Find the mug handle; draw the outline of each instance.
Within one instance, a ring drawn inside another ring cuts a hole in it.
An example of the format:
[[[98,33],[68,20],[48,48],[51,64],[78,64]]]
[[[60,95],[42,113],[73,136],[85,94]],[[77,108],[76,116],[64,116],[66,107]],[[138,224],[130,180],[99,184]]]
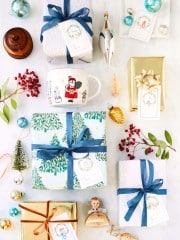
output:
[[[100,92],[101,88],[101,83],[99,79],[93,75],[88,75],[88,80],[90,78],[96,81],[98,85],[97,91],[96,91],[94,95],[88,97],[87,101],[91,100],[92,99],[97,96]]]

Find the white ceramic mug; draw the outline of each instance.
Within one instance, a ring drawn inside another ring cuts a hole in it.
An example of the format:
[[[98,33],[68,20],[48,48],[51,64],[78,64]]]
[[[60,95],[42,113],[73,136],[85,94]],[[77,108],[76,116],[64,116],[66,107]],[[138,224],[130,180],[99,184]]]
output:
[[[79,107],[85,105],[88,101],[92,99],[98,95],[101,89],[101,84],[100,80],[96,77],[92,75],[88,75],[84,70],[80,69],[66,68],[62,68],[64,69],[54,69],[49,71],[47,76],[48,88],[48,96],[50,104],[54,106],[75,106]],[[89,96],[89,88],[90,84],[94,85],[91,86],[96,87],[95,93],[93,95]],[[95,86],[94,84],[96,81]]]

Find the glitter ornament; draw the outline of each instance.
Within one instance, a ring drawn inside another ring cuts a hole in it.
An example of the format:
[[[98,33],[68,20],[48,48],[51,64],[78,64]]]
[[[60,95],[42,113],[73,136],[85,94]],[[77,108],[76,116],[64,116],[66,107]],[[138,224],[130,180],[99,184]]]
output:
[[[120,110],[122,109],[116,106],[117,107],[115,107],[111,105],[112,106],[107,107],[109,108],[109,113],[108,113],[110,118],[115,122],[119,124],[122,124],[124,121],[124,114],[122,110]]]
[[[21,128],[26,128],[28,125],[28,120],[24,117],[20,117],[17,121],[17,125]]]
[[[162,3],[162,0],[145,0],[144,3],[144,5],[147,11],[150,12],[154,13],[159,11],[161,7]]]
[[[4,218],[0,219],[0,229],[5,230],[7,230],[11,228],[12,226],[12,225],[11,221],[7,218]]]
[[[12,190],[10,194],[11,199],[14,200],[20,200],[23,196],[24,195],[21,191],[17,190]]]
[[[20,213],[20,211],[16,208],[11,208],[9,211],[9,215],[12,217],[18,216]]]
[[[11,11],[14,16],[21,18],[25,18],[29,16],[30,12],[30,4],[25,0],[14,0],[11,5]]]

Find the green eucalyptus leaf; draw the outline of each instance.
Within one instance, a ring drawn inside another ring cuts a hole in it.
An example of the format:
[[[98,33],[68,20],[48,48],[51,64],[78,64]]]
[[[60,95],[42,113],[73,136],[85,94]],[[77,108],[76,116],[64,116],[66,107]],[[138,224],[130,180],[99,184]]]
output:
[[[4,104],[3,111],[3,113],[8,121],[9,123],[10,119],[10,112],[9,108],[7,104]]]
[[[7,123],[8,125],[9,121],[6,117],[3,112],[0,111],[0,115],[1,119]]]
[[[150,141],[154,144],[155,144],[156,140],[157,140],[155,136],[151,133],[148,133],[148,137]]]
[[[9,80],[9,78],[2,84],[1,89],[1,98],[3,98],[4,97],[6,93],[7,87]]]
[[[172,138],[170,134],[166,129],[164,133],[167,143],[168,142],[171,146],[172,144]]]
[[[161,153],[161,147],[159,147],[156,153],[156,157],[160,157]]]
[[[15,109],[17,108],[17,103],[12,97],[11,100],[10,100],[12,108]]]
[[[166,157],[166,151],[164,149],[163,152],[161,156],[161,159],[165,159]]]
[[[168,146],[167,145],[165,141],[161,140],[157,140],[155,143],[155,145],[160,147],[164,149]]]
[[[170,151],[166,152],[165,159],[169,159],[169,152]]]

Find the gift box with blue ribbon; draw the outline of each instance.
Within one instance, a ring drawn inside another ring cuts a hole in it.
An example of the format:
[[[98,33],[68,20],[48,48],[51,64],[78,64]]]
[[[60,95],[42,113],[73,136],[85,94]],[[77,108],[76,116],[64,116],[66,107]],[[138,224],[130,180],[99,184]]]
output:
[[[51,63],[68,63],[68,64],[81,62],[91,62],[92,60],[93,49],[92,38],[93,34],[92,27],[92,19],[90,13],[90,7],[89,0],[44,0],[44,11],[43,22],[41,30],[40,39],[42,43],[43,51],[47,57],[48,61]],[[76,49],[74,56],[67,45],[70,40],[73,50]],[[84,41],[88,42],[89,47],[85,50],[82,46]],[[60,28],[65,22],[68,23],[64,31]],[[63,36],[70,36],[68,40]]]
[[[118,210],[119,226],[123,227],[128,226],[142,226],[146,227],[154,225],[164,224],[168,221],[168,216],[166,212],[166,199],[167,195],[166,182],[166,162],[162,160],[149,160],[141,159],[139,160],[129,160],[119,161],[119,185],[117,190],[118,200]]]
[[[97,111],[95,112],[78,112],[56,113],[34,113],[32,117],[32,174],[33,188],[38,189],[73,189],[96,188],[106,186],[106,137],[105,130],[106,112],[102,111]]]

